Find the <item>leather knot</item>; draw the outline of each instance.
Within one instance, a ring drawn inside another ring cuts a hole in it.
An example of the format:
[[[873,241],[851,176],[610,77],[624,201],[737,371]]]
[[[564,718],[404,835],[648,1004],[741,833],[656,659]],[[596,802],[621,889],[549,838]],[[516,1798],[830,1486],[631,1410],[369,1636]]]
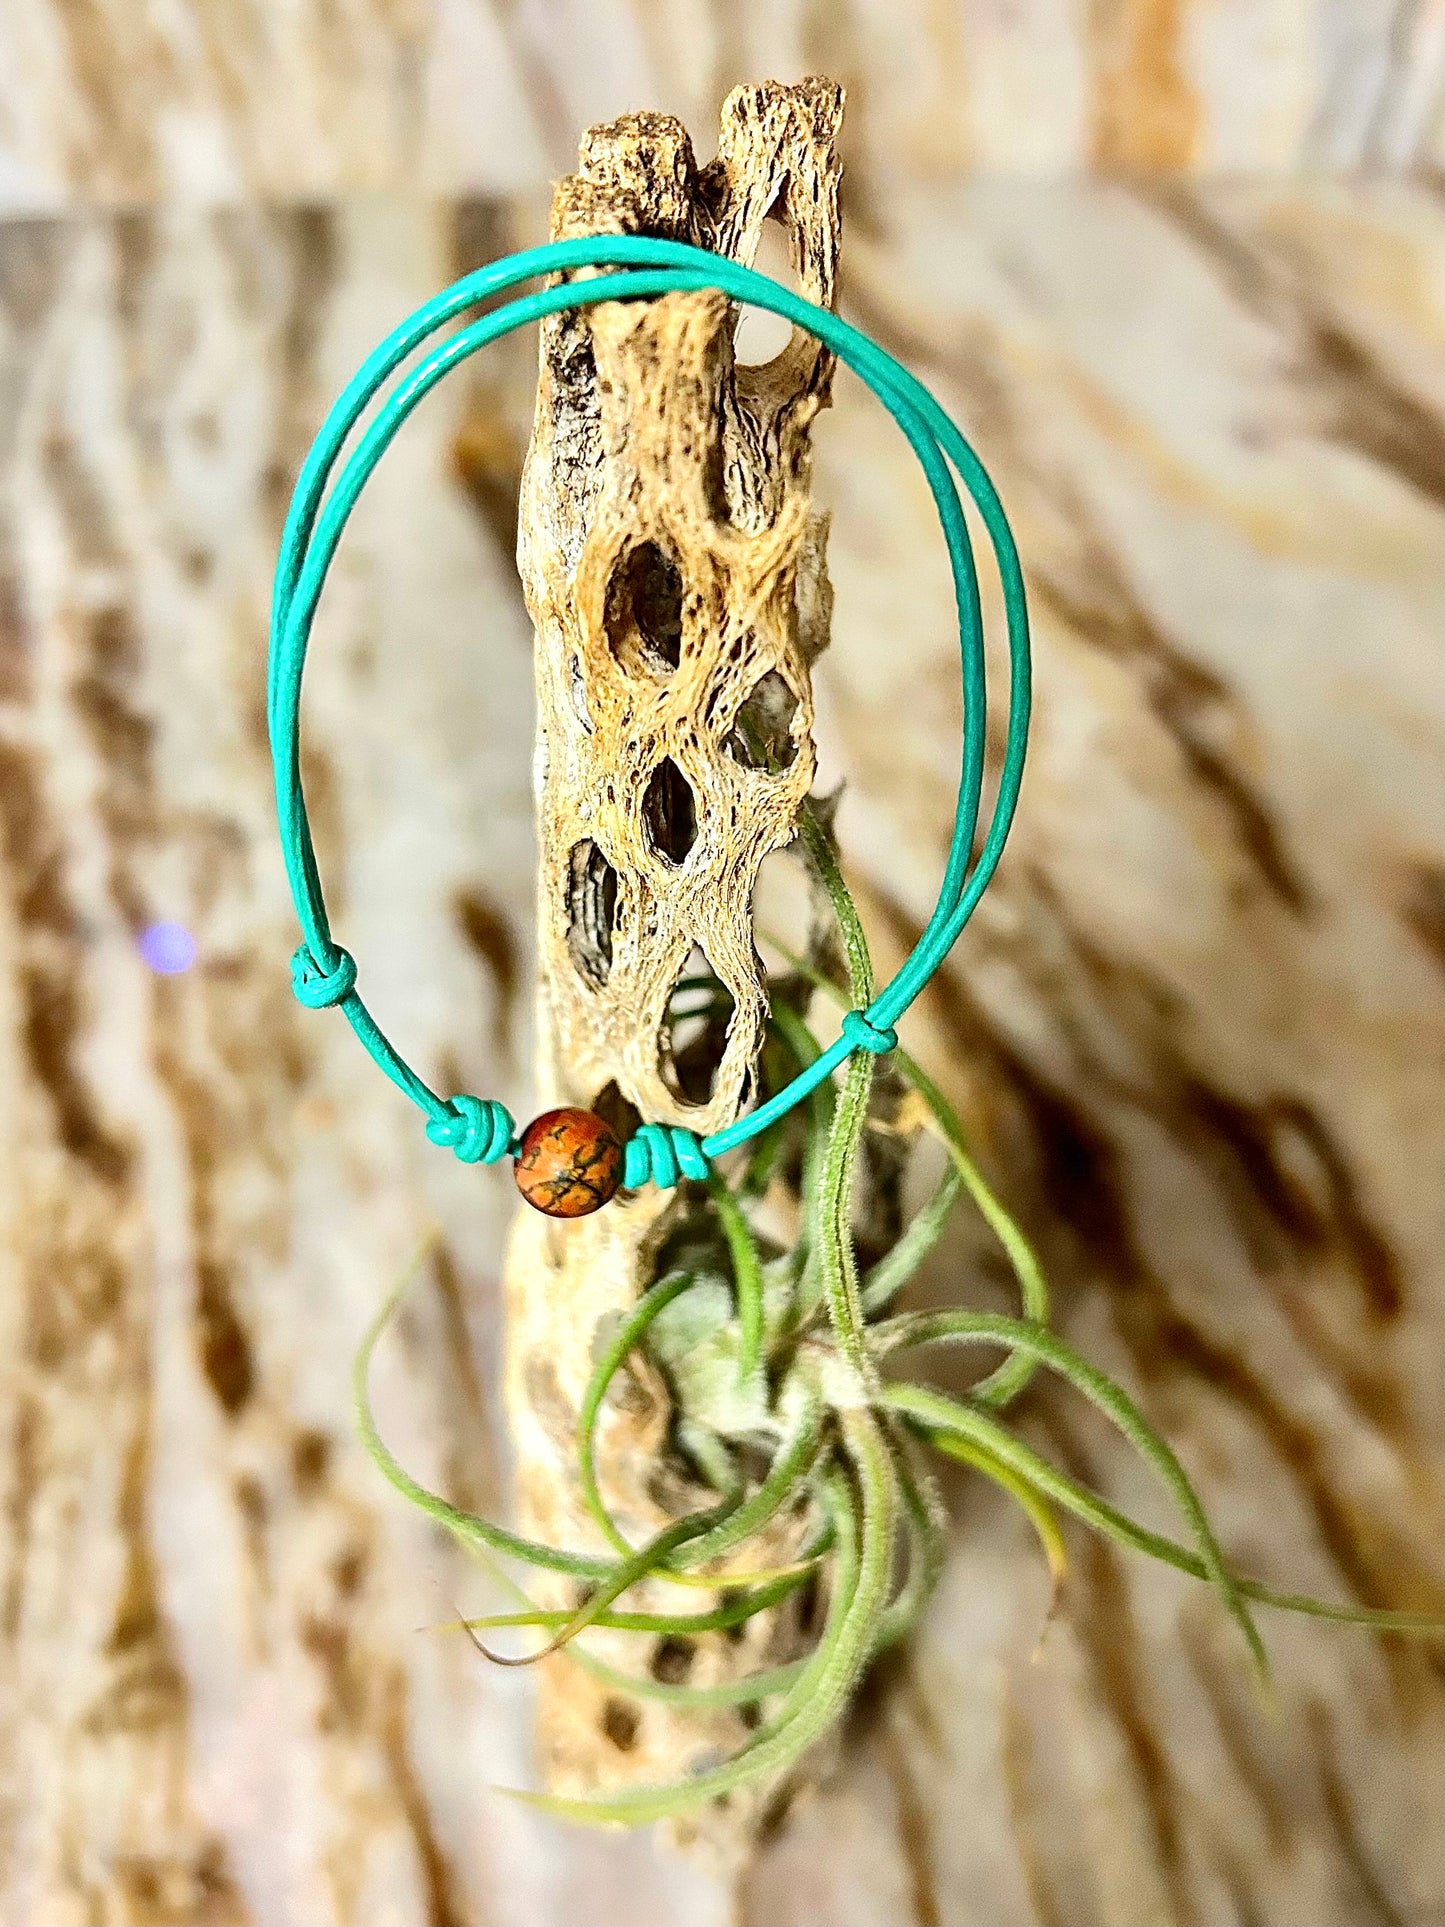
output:
[[[623,1186],[633,1190],[650,1181],[662,1188],[674,1187],[682,1177],[703,1181],[709,1176],[709,1161],[696,1135],[682,1127],[643,1124],[626,1144],[624,1155]]]
[[[855,1009],[847,1012],[842,1021],[841,1030],[851,1049],[862,1050],[874,1055],[886,1054],[897,1047],[898,1040],[896,1030],[875,1025],[864,1011]]]
[[[334,961],[329,968],[319,962],[304,943],[294,953],[291,960],[291,976],[293,992],[297,1000],[308,1009],[322,1009],[341,1003],[355,989],[357,966],[351,954],[340,946],[334,946]]]
[[[511,1150],[515,1139],[515,1120],[500,1102],[463,1094],[450,1098],[446,1113],[431,1120],[426,1127],[427,1138],[435,1145],[452,1149],[459,1160],[468,1163],[496,1163]]]

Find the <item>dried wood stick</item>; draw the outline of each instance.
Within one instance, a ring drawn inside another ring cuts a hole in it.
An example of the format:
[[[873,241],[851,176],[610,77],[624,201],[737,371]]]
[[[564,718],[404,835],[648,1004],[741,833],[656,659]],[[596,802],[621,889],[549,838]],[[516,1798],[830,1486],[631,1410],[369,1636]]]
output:
[[[749,1100],[766,1011],[751,905],[760,862],[788,841],[814,773],[810,665],[828,641],[826,519],[810,503],[810,430],[829,393],[832,357],[800,334],[761,368],[734,364],[735,310],[717,293],[683,293],[556,318],[543,328],[538,403],[522,488],[518,562],[536,634],[539,984],[538,1105],[581,1104],[630,1124],[635,1114],[707,1132],[731,1120]],[[723,107],[719,157],[700,169],[681,123],[662,114],[633,114],[585,134],[578,171],[555,190],[551,234],[648,231],[752,260],[766,218],[783,224],[801,292],[831,305],[838,245],[840,88],[812,80],[737,88]],[[561,1545],[595,1543],[576,1480],[576,1418],[599,1341],[654,1277],[660,1249],[693,1210],[686,1193],[648,1191],[573,1225],[519,1215],[507,1255],[507,1394],[523,1529]],[[545,1665],[538,1740],[545,1778],[559,1792],[673,1779],[746,1736],[737,1711],[621,1702],[563,1655]],[[698,1502],[697,1482],[671,1449],[667,1391],[636,1367],[599,1428],[599,1479],[608,1508],[635,1541]],[[686,1652],[650,1652],[645,1641],[596,1642],[621,1667],[683,1669],[700,1684],[789,1659],[798,1648],[796,1627],[763,1614],[739,1642],[717,1635]],[[699,970],[717,978],[732,1006],[720,1055],[690,1052],[666,1021],[677,981]],[[701,1600],[658,1588],[669,1610]],[[758,737],[772,745],[771,767],[759,767]]]

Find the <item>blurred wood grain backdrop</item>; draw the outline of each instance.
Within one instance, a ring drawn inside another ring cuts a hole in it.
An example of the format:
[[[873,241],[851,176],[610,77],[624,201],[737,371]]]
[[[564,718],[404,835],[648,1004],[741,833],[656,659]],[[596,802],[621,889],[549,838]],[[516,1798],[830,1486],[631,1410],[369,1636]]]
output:
[[[529,1778],[529,1687],[430,1627],[485,1593],[482,1579],[383,1489],[351,1439],[346,1374],[365,1316],[431,1219],[445,1227],[439,1261],[378,1366],[381,1416],[403,1458],[471,1504],[504,1504],[508,1456],[495,1401],[497,1269],[509,1187],[436,1154],[339,1025],[293,1007],[285,971],[293,930],[274,841],[261,714],[268,576],[291,479],[328,399],[383,330],[455,272],[532,238],[584,124],[641,105],[680,111],[707,152],[720,98],[736,80],[823,70],[848,85],[842,306],[938,388],[996,473],[1028,563],[1039,644],[1039,724],[1018,828],[999,881],[909,1035],[965,1106],[997,1179],[1049,1258],[1067,1331],[1136,1390],[1203,1482],[1230,1552],[1269,1579],[1384,1605],[1439,1606],[1441,1555],[1441,37],[1436,0],[934,0],[296,0],[13,0],[0,16],[0,1210],[0,1918],[19,1927],[130,1923],[481,1927],[1013,1927],[1423,1927],[1442,1918],[1439,1650],[1272,1620],[1280,1714],[1261,1714],[1211,1600],[1078,1540],[1061,1613],[1034,1654],[1046,1588],[1021,1524],[960,1478],[949,1573],[922,1638],[858,1709],[842,1770],[738,1881],[628,1839],[555,1830],[490,1791]],[[510,558],[535,365],[524,341],[461,376],[408,427],[358,513],[323,613],[308,701],[323,865],[380,1012],[426,1070],[525,1107],[531,895],[529,635]],[[879,413],[846,382],[818,434],[818,499],[833,507],[834,644],[819,673],[825,763],[850,782],[840,828],[880,951],[896,956],[927,914],[946,842],[959,721],[944,569],[917,476]],[[1068,1400],[1037,1397],[1032,1434],[1143,1513],[1154,1503],[1126,1461]],[[962,1221],[931,1278],[985,1297],[1002,1289],[986,1242]],[[196,967],[156,977],[136,941],[158,919],[196,933]]]

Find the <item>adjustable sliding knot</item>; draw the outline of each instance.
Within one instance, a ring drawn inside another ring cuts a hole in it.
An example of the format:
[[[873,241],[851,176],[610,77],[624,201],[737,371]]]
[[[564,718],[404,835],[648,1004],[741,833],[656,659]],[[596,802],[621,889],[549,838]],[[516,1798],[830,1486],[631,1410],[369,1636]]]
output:
[[[662,1188],[674,1187],[682,1177],[706,1181],[710,1171],[709,1161],[696,1135],[685,1128],[648,1123],[641,1125],[625,1146],[622,1184],[630,1190],[651,1182]]]
[[[886,1054],[897,1047],[898,1039],[895,1029],[877,1026],[864,1011],[855,1009],[847,1012],[842,1019],[841,1032],[851,1049],[864,1051],[874,1055]]]
[[[512,1149],[515,1135],[515,1121],[501,1103],[464,1094],[450,1098],[446,1114],[432,1119],[426,1126],[427,1137],[433,1144],[452,1149],[459,1160],[466,1163],[496,1163]]]
[[[351,954],[340,946],[334,946],[334,963],[328,968],[319,962],[304,943],[294,953],[291,960],[291,977],[293,994],[304,1007],[314,1010],[331,1007],[342,1002],[355,989],[357,966]]]

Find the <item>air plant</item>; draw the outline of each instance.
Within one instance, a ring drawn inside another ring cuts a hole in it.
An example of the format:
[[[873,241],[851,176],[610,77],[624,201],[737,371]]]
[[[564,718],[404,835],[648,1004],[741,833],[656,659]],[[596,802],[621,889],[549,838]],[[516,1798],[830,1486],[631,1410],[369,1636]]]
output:
[[[613,1691],[693,1707],[751,1707],[758,1722],[734,1755],[676,1784],[629,1788],[586,1799],[523,1794],[534,1806],[576,1822],[628,1826],[676,1817],[751,1784],[778,1784],[838,1722],[871,1662],[914,1627],[943,1568],[945,1516],[927,1455],[934,1452],[978,1472],[1020,1505],[1040,1543],[1058,1589],[1066,1569],[1060,1515],[1211,1586],[1237,1628],[1262,1688],[1269,1672],[1253,1609],[1261,1606],[1397,1633],[1439,1633],[1439,1620],[1281,1593],[1233,1570],[1220,1548],[1197,1490],[1171,1447],[1125,1391],[1050,1329],[1047,1283],[1028,1240],[978,1170],[953,1107],[901,1047],[883,1075],[902,1084],[906,1108],[942,1145],[948,1162],[934,1192],[881,1256],[860,1274],[853,1224],[859,1161],[879,1066],[870,1053],[854,1053],[836,1090],[826,1085],[766,1134],[737,1169],[695,1189],[716,1233],[709,1262],[665,1269],[604,1343],[578,1417],[576,1473],[603,1551],[564,1551],[534,1542],[448,1502],[410,1477],[380,1438],[366,1393],[371,1356],[406,1284],[381,1307],[355,1361],[359,1433],[380,1470],[400,1492],[474,1550],[568,1577],[582,1588],[581,1604],[552,1610],[531,1604],[462,1622],[476,1643],[503,1628],[536,1631],[544,1640],[514,1665],[564,1651]],[[620,1371],[640,1352],[669,1380],[678,1414],[676,1433],[714,1502],[674,1520],[644,1546],[630,1545],[606,1507],[596,1474],[594,1430]],[[1038,1452],[1009,1424],[1008,1413],[1039,1371],[1060,1377],[1113,1424],[1161,1483],[1181,1521],[1178,1541],[1143,1526]],[[588,1628],[635,1633],[643,1644],[739,1626],[812,1583],[827,1597],[821,1628],[804,1658],[714,1686],[692,1686],[620,1669],[586,1649]],[[869,949],[822,812],[805,805],[798,840],[832,908],[841,971],[772,943],[790,968],[770,983],[769,1048],[796,1066],[819,1051],[808,1017],[814,997],[863,1008],[875,991]],[[1020,1316],[956,1308],[896,1312],[893,1305],[965,1195],[996,1237],[1018,1283]],[[934,1345],[978,1347],[1003,1357],[961,1397],[894,1374],[899,1361]],[[757,1206],[790,1144],[801,1160],[799,1236],[779,1253],[757,1231]],[[706,1587],[718,1602],[693,1613],[629,1609],[627,1594],[655,1579]],[[783,1519],[796,1528],[797,1557],[742,1574],[729,1562]],[[701,1336],[749,1396],[710,1400],[687,1375]],[[708,995],[706,979],[678,991]]]

